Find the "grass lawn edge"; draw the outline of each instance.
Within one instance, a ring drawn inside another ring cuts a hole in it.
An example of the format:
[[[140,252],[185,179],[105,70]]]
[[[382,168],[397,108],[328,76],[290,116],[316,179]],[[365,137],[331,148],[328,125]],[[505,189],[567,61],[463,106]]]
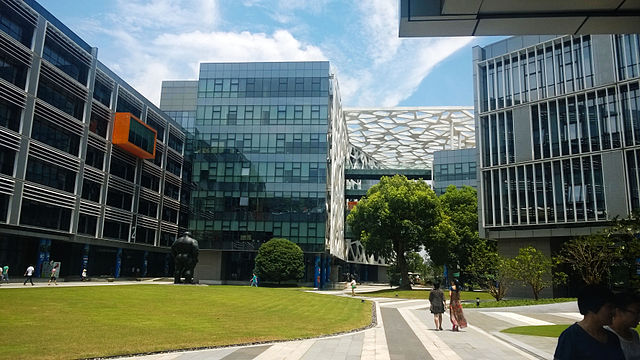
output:
[[[332,337],[349,334],[357,333],[377,326],[377,305],[376,301],[364,300],[371,303],[371,321],[368,325],[354,329],[327,334],[323,334],[316,336],[285,339],[280,339],[260,341],[230,344],[210,346],[183,348],[155,351],[135,353],[120,354],[100,357],[95,359],[114,359],[126,357],[143,356],[162,354],[167,354],[179,352],[196,351],[241,347],[262,345],[279,343],[292,341],[296,341],[312,339],[319,339]]]

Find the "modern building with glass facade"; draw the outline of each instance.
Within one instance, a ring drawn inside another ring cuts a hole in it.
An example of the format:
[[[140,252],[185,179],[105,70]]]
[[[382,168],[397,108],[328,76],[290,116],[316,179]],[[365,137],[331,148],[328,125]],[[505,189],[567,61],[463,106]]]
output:
[[[247,282],[251,276],[257,251],[261,244],[275,237],[287,238],[300,246],[305,254],[305,282],[323,283],[332,277],[337,280],[337,264],[347,257],[344,242],[344,168],[348,153],[346,127],[341,108],[338,84],[327,62],[306,62],[202,63],[198,81],[164,81],[162,91],[161,108],[183,124],[189,133],[187,149],[193,164],[193,189],[191,193],[192,215],[188,225],[201,247],[201,260],[196,271],[200,281],[231,283],[235,281]]]
[[[433,153],[433,185],[432,187],[438,196],[443,194],[449,185],[454,185],[459,188],[463,186],[470,186],[477,189],[477,148],[469,148],[468,149],[448,150],[437,151]]]
[[[473,51],[476,120],[479,145],[480,182],[479,201],[480,237],[497,239],[500,252],[513,256],[521,246],[532,244],[549,254],[556,252],[564,240],[579,235],[594,233],[615,216],[625,217],[640,206],[640,189],[639,180],[640,146],[639,36],[633,35],[532,36],[509,38],[485,47],[475,47]]]
[[[89,276],[168,276],[172,266],[168,248],[176,237],[188,213],[187,202],[181,195],[185,137],[182,127],[97,60],[97,48],[91,47],[35,1],[1,0],[0,9],[0,264],[10,266],[16,274],[31,264],[40,268],[51,261],[61,262],[60,276],[79,276],[85,267]]]

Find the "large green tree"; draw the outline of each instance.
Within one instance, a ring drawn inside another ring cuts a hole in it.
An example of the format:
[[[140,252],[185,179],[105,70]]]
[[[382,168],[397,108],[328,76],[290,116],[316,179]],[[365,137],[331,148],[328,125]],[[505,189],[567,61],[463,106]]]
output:
[[[304,259],[302,250],[298,245],[284,238],[274,238],[260,246],[255,261],[255,274],[264,281],[280,282],[290,280],[298,280],[304,276]]]
[[[461,274],[460,279],[464,282],[469,282],[473,279],[465,271],[469,265],[474,250],[479,241],[478,228],[478,210],[477,191],[473,188],[469,186],[465,186],[458,188],[454,185],[449,185],[444,193],[439,197],[444,213],[450,218],[453,229],[457,236],[453,237],[448,244],[448,258],[447,263],[451,269],[461,269]]]
[[[359,239],[367,252],[374,255],[396,260],[401,277],[401,287],[410,289],[406,256],[408,252],[418,252],[423,245],[434,261],[446,259],[447,248],[446,244],[447,238],[455,236],[447,217],[443,212],[438,199],[434,192],[427,183],[421,180],[416,181],[408,180],[405,176],[396,175],[392,177],[382,177],[379,183],[370,188],[367,193],[351,211],[347,218],[355,237]]]
[[[518,254],[513,260],[513,275],[514,279],[519,280],[530,287],[533,293],[535,301],[539,299],[539,293],[545,288],[551,286],[554,282],[552,275],[552,270],[555,264],[555,260],[540,251],[532,246],[528,246],[520,249]],[[562,278],[557,276],[556,281],[560,282]],[[561,272],[557,275],[564,275]]]
[[[479,239],[472,252],[469,263],[465,269],[465,271],[473,282],[480,285],[488,290],[491,295],[498,301],[505,297],[508,290],[513,280],[513,260],[499,255],[497,249],[496,242],[483,239]]]

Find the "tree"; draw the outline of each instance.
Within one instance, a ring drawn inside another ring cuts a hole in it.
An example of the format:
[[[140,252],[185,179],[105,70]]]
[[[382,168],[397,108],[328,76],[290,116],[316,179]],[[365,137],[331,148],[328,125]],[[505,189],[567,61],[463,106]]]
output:
[[[571,268],[579,274],[586,284],[602,284],[605,279],[611,274],[611,268],[622,258],[621,249],[614,242],[611,238],[601,233],[592,235],[579,237],[569,241],[564,244],[559,256],[559,260],[568,264]]]
[[[302,250],[298,245],[284,238],[274,238],[260,246],[255,261],[255,271],[256,275],[265,281],[272,281],[280,283],[281,281],[301,279],[304,275],[304,259]]]
[[[405,257],[407,262],[407,266],[408,272],[420,274],[421,277],[425,278],[426,271],[427,267],[424,259],[419,253],[411,251],[407,253]],[[389,281],[391,285],[396,285],[400,284],[401,276],[398,268],[397,263],[394,259],[390,259],[390,265],[387,269],[387,273],[389,277]]]
[[[401,276],[402,288],[410,289],[406,256],[407,252],[418,252],[422,244],[434,261],[446,255],[446,243],[447,237],[456,236],[443,213],[437,197],[427,183],[421,180],[411,181],[404,176],[396,175],[392,177],[382,177],[379,183],[370,188],[367,193],[351,211],[347,218],[348,223],[352,228],[354,236],[359,239],[368,253],[389,259],[394,258],[397,262],[398,269]],[[434,250],[435,259],[430,250]]]
[[[620,252],[620,257],[618,262],[615,267],[616,273],[625,276],[622,279],[618,278],[613,280],[617,281],[624,281],[624,286],[630,290],[640,288],[640,276],[637,261],[640,257],[640,210],[636,209],[628,218],[623,219],[615,218],[611,227],[605,229],[604,234],[614,245]]]
[[[504,257],[499,255],[496,248],[496,242],[480,239],[473,249],[469,263],[465,269],[470,279],[488,290],[491,295],[498,301],[504,298],[513,280],[513,260]]]
[[[547,256],[532,246],[519,249],[519,254],[513,260],[513,275],[514,279],[519,280],[531,287],[535,300],[539,300],[539,293],[545,288],[553,284],[552,275],[551,271],[554,265],[554,261],[551,257]]]
[[[450,240],[448,245],[449,255],[447,262],[450,268],[454,269],[458,268],[462,270],[460,278],[462,282],[470,282],[471,278],[465,271],[469,264],[474,248],[479,243],[478,226],[478,210],[477,191],[468,185],[458,189],[455,185],[448,185],[446,192],[439,197],[444,212],[449,218],[456,236]]]

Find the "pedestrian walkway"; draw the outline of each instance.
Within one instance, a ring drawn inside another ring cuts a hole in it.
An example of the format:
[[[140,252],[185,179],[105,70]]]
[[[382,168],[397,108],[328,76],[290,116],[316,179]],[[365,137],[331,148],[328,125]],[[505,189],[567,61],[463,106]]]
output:
[[[368,329],[353,333],[320,338],[247,346],[230,347],[195,351],[174,352],[126,358],[141,360],[242,360],[343,360],[370,359],[379,360],[430,359],[439,360],[552,359],[557,339],[542,337],[506,334],[498,332],[506,328],[523,325],[570,324],[580,318],[576,303],[567,303],[509,308],[481,309],[464,309],[470,326],[458,332],[434,330],[433,317],[428,310],[428,300],[411,300],[391,298],[363,298],[376,302],[377,325]],[[342,291],[320,291],[326,295],[350,296],[350,290]],[[358,287],[358,293],[381,289],[381,287]],[[445,319],[445,326],[450,323]]]

